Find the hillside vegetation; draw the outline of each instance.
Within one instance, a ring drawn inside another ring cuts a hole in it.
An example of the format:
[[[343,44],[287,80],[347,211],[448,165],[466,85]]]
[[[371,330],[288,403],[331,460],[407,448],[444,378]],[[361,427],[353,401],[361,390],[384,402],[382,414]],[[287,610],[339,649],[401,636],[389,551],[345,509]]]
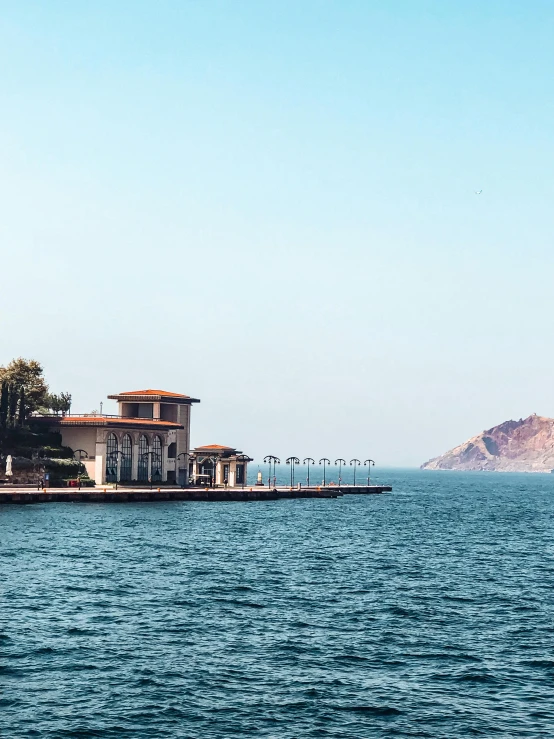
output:
[[[60,433],[46,432],[33,422],[37,414],[65,414],[70,410],[71,397],[69,393],[54,394],[49,391],[41,364],[35,360],[19,358],[0,368],[0,482],[27,483],[37,483],[48,471],[52,485],[64,485],[70,480],[80,478],[83,484],[91,484],[83,464],[73,458],[73,449],[62,446]],[[12,480],[6,478],[6,464],[8,456],[12,457]]]

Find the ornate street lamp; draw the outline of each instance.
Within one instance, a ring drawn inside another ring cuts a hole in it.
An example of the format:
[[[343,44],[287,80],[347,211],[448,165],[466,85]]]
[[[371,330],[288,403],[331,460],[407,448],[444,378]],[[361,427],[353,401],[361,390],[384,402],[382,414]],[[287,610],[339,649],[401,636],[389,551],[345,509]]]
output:
[[[83,456],[84,454],[84,458],[88,458],[88,454],[85,450],[81,449],[78,449],[73,452],[73,457],[75,460],[76,456],[74,455],[79,454],[79,456],[77,460],[81,463],[82,463]],[[81,488],[81,475],[79,471],[78,475],[79,491]]]
[[[368,471],[367,482],[368,488],[370,485],[370,475],[371,465],[375,466],[375,462],[371,459],[368,459],[364,461],[364,467],[367,463],[368,465]]]
[[[307,474],[307,483],[308,489],[310,486],[310,464],[315,464],[315,460],[312,458],[307,458],[303,459],[303,464],[307,464],[308,465]]]
[[[152,462],[152,458],[155,457],[160,467],[161,467],[161,459],[160,454],[152,450],[150,450],[141,454],[141,457],[150,457],[150,465],[149,463],[150,471],[149,480],[150,486],[151,491],[153,486],[152,481],[152,468],[153,464]]]
[[[331,461],[327,458],[323,458],[319,460],[319,465],[323,464],[323,485],[325,488],[326,484],[326,465],[330,465]]]
[[[335,467],[338,463],[339,469],[339,479],[338,477],[339,488],[340,490],[342,478],[341,476],[342,464],[346,465],[346,460],[340,458],[336,460],[335,461]]]
[[[237,461],[242,462],[243,466],[242,479],[242,488],[243,490],[245,485],[246,479],[246,468],[247,470],[245,463],[252,461],[250,457],[249,456],[244,454],[241,454],[236,457]]]
[[[118,485],[120,470],[120,468],[118,464],[118,460],[117,455],[121,455],[121,459],[125,458],[125,454],[120,450],[113,450],[108,454],[108,459],[115,456],[116,478],[115,485],[115,489],[118,490]]]
[[[286,458],[286,463],[290,465],[291,466],[290,483],[291,488],[294,487],[294,478],[295,466],[296,464],[300,464],[300,461],[298,457],[293,457]]]
[[[360,460],[356,459],[352,459],[349,464],[354,467],[354,471],[353,485],[356,486],[356,467],[360,465],[362,465],[361,464]]]
[[[274,455],[269,455],[263,458],[264,463],[268,463],[269,467],[268,475],[269,473],[268,482],[268,489],[271,488],[271,466],[273,463],[273,482],[274,488],[276,481],[276,464],[280,464],[280,459]]]

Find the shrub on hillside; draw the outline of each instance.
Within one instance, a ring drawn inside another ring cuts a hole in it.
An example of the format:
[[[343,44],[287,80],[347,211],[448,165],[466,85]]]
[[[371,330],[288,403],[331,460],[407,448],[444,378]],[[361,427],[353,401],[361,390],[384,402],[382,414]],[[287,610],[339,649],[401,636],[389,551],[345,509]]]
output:
[[[12,458],[12,470],[15,472],[25,471],[32,470],[37,466],[35,461],[26,457],[20,456],[16,456]]]
[[[54,459],[46,458],[41,461],[46,471],[51,472],[53,477],[64,479],[72,478],[84,473],[85,471],[84,465],[77,460],[69,459]]]
[[[72,449],[68,447],[56,446],[44,446],[38,451],[38,455],[40,458],[61,459],[73,459],[73,453]]]

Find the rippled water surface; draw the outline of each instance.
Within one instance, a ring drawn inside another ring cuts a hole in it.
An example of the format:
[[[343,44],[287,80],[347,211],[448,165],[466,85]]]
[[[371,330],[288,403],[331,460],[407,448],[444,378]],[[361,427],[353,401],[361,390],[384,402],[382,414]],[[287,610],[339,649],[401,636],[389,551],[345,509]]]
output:
[[[394,493],[380,496],[347,496],[334,500],[299,500],[241,503],[50,504],[0,507],[0,735],[8,737],[155,738],[300,737],[552,737],[554,733],[553,511],[554,476],[381,471],[378,480],[394,484]]]

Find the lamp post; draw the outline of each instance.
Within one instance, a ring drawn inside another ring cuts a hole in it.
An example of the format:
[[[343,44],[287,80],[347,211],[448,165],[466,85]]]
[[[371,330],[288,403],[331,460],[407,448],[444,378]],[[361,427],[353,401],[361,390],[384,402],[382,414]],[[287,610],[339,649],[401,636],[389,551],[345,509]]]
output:
[[[159,482],[161,479],[161,475],[162,459],[161,455],[157,452],[152,451],[153,456],[152,459],[154,464],[158,467],[157,472],[159,476]],[[152,486],[152,480],[153,476],[152,471],[152,467],[151,470],[151,488]]]
[[[353,485],[356,486],[356,467],[360,465],[361,465],[361,463],[359,459],[352,459],[349,464],[354,467],[354,472]]]
[[[368,471],[367,482],[368,488],[370,485],[370,475],[371,465],[375,466],[375,463],[373,459],[368,459],[364,461],[364,467],[367,463],[368,465]]]
[[[116,491],[118,489],[118,485],[120,469],[118,462],[118,455],[121,455],[121,459],[125,458],[125,454],[120,450],[112,450],[107,458],[116,456],[115,457],[116,476],[115,487]]]
[[[143,457],[150,457],[150,461],[149,465],[150,469],[149,480],[150,484],[150,488],[152,491],[152,457],[156,457],[159,461],[161,467],[161,460],[160,455],[156,452],[152,450],[148,450],[150,451],[145,452],[140,456]]]
[[[303,464],[307,464],[308,465],[307,474],[307,483],[308,489],[310,486],[310,464],[315,464],[315,460],[312,458],[307,458],[303,459]]]
[[[82,464],[83,454],[85,458],[88,458],[88,454],[85,450],[81,449],[78,449],[73,452],[73,457],[75,460],[75,455],[79,453],[78,461]],[[79,491],[81,488],[81,475],[79,471],[78,475]]]
[[[338,480],[339,484],[339,489],[340,491],[342,478],[341,476],[342,464],[346,465],[346,460],[340,458],[336,460],[335,461],[335,467],[338,463],[339,469],[339,476]]]
[[[176,456],[176,472],[178,472],[178,463],[180,458],[183,457],[185,461],[185,474],[183,478],[183,485],[181,486],[184,490],[188,471],[186,468],[187,464],[187,460],[188,454],[184,452],[183,452]]]
[[[268,490],[271,486],[271,466],[273,463],[273,469],[274,475],[273,474],[274,485],[275,488],[276,474],[276,464],[279,463],[280,465],[280,459],[274,455],[269,455],[263,458],[264,463],[268,463],[269,467],[268,475],[269,473],[268,482]]]
[[[245,463],[252,461],[251,458],[244,454],[241,454],[236,457],[237,461],[238,461],[242,462],[243,466],[242,479],[242,489],[244,489],[246,478],[246,467]]]
[[[330,460],[326,458],[323,458],[319,460],[319,465],[323,464],[323,485],[325,488],[326,484],[326,465],[330,465],[331,464]]]
[[[290,465],[291,467],[290,479],[291,481],[290,483],[291,489],[294,485],[294,480],[295,466],[296,464],[300,464],[300,459],[297,457],[292,456],[286,459],[286,463]]]

